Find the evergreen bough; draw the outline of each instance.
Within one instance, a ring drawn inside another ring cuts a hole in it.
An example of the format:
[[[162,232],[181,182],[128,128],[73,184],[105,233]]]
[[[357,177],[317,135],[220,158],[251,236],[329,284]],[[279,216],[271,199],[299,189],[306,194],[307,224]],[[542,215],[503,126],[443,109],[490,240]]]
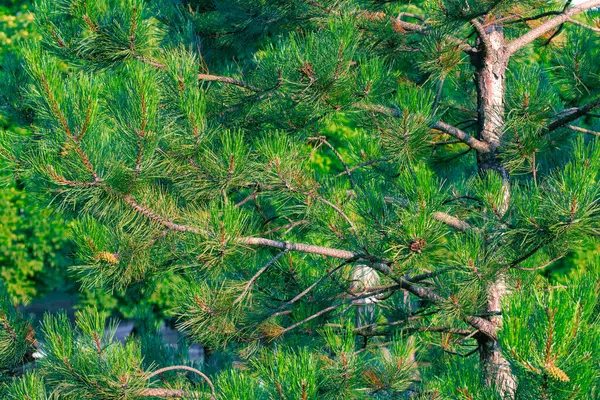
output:
[[[79,261],[74,271],[86,286],[98,290],[133,290],[143,296],[166,270],[172,273],[178,329],[204,345],[210,355],[204,368],[189,366],[158,340],[149,326],[124,343],[114,340],[114,324],[107,328],[103,315],[92,309],[80,311],[74,325],[63,315],[46,317],[39,332],[5,299],[1,307],[0,354],[5,399],[135,399],[155,397],[246,399],[381,398],[591,399],[600,397],[598,266],[592,262],[564,277],[550,279],[538,273],[598,235],[600,227],[600,149],[594,139],[600,91],[597,0],[580,2],[524,0],[480,1],[247,1],[39,0],[35,13],[42,40],[23,49],[21,60],[3,67],[3,105],[32,132],[28,136],[3,135],[0,150],[17,178],[74,219]]]

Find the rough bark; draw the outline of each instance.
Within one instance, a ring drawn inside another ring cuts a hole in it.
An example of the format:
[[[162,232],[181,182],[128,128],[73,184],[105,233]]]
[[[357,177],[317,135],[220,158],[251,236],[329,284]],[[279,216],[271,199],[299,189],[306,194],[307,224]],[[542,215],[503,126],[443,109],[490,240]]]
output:
[[[473,56],[472,61],[476,71],[478,110],[478,138],[487,144],[490,148],[490,152],[479,152],[477,156],[478,164],[481,173],[491,172],[500,174],[503,184],[503,203],[496,212],[501,218],[506,212],[510,201],[510,185],[509,174],[503,166],[499,157],[499,152],[505,128],[504,117],[505,82],[509,54],[506,49],[502,27],[493,25],[484,29],[475,21],[474,25],[479,35],[478,52]],[[497,339],[497,332],[502,324],[501,310],[501,302],[506,290],[504,277],[500,274],[492,284],[488,287],[486,315],[490,315],[489,319],[492,333],[478,336],[480,357],[485,383],[489,386],[495,386],[504,399],[514,399],[517,384],[515,376],[512,374],[509,363],[504,357]]]

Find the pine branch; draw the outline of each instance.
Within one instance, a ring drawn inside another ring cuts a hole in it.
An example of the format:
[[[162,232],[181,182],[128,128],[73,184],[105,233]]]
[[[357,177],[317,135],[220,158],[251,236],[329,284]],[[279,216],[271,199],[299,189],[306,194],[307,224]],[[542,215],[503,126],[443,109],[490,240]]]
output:
[[[434,212],[432,215],[434,219],[443,223],[453,228],[462,232],[473,229],[473,227],[468,223],[448,214],[441,212]]]
[[[148,388],[138,391],[139,396],[148,397],[173,398],[197,398],[198,393],[193,393],[178,389],[153,388]],[[211,396],[211,399],[216,398]]]
[[[174,370],[183,370],[187,371],[192,372],[198,375],[207,383],[211,390],[212,395],[211,398],[213,400],[217,399],[214,386],[210,379],[205,374],[198,370],[194,368],[188,366],[182,365],[178,365],[176,366],[171,366],[159,369],[151,373],[146,376],[146,380],[148,380],[155,376],[163,373]],[[175,397],[177,396],[172,396]]]
[[[305,220],[301,220],[299,221],[291,222],[291,223],[271,229],[260,234],[260,236],[266,236],[271,234],[285,229],[287,231],[282,235],[284,235],[293,229],[294,227],[307,224],[311,221]]]
[[[295,303],[302,298],[311,291],[322,282],[326,279],[330,277],[336,272],[351,262],[347,260],[331,270],[321,277],[307,288],[290,300],[280,306],[275,312],[271,314],[269,318],[273,317],[280,314],[280,312],[284,310],[291,305]]]
[[[474,138],[465,132],[457,128],[442,121],[438,121],[432,125],[432,128],[440,131],[450,135],[460,140],[467,145],[473,149],[481,153],[486,153],[490,151],[489,145],[484,142]]]
[[[566,128],[575,131],[600,137],[600,132],[587,129],[572,125],[566,125]]]
[[[597,33],[600,33],[600,28],[595,27],[586,24],[577,20],[569,18],[568,21],[569,22],[570,22],[581,27],[591,30]]]
[[[199,229],[189,226],[175,223],[168,219],[159,215],[152,210],[139,204],[132,199],[129,195],[121,195],[121,198],[135,210],[145,216],[149,219],[154,221],[174,231],[183,232],[187,232],[195,234],[200,234],[201,232]]]
[[[282,330],[278,335],[282,335],[320,316],[328,313],[346,304],[354,302],[358,299],[369,298],[371,297],[389,290],[390,289],[385,288],[377,291],[360,296],[355,297],[351,297],[339,303],[325,308]]]
[[[339,177],[345,174],[348,174],[358,169],[375,164],[381,162],[387,162],[390,160],[387,158],[378,158],[380,159],[375,159],[367,161],[358,165],[354,166],[350,168],[346,171],[340,173],[335,177]]]
[[[479,21],[476,17],[470,21],[471,24],[475,29],[479,37],[483,43],[485,49],[490,49],[492,48],[492,44],[490,39],[488,35],[485,30],[484,26]]]
[[[256,92],[260,92],[263,90],[243,81],[239,80],[229,77],[214,75],[210,74],[198,73],[198,80],[203,81],[212,81],[229,84],[243,88],[250,91]],[[138,55],[133,56],[139,60],[147,64],[159,69],[165,69],[168,67],[166,65],[156,61],[151,60],[145,57]]]
[[[348,175],[349,181],[352,188],[353,190],[355,187],[355,183],[348,165],[345,161],[341,155],[327,140],[325,136],[320,136],[317,138],[313,138],[313,140],[318,140],[322,143],[326,145],[334,154],[342,164],[345,170],[346,175]]]
[[[80,140],[81,138],[72,133],[65,116],[60,109],[51,90],[45,75],[44,74],[41,78],[43,89],[48,97],[48,101],[52,111],[56,118],[58,118],[67,138],[72,142],[75,150],[85,167],[91,174],[95,182],[99,182],[100,180],[95,170],[86,154],[83,151],[80,145]],[[82,130],[82,134],[85,134],[85,130]]]
[[[473,137],[461,130],[453,126],[441,121],[439,121],[431,125],[431,129],[435,129],[452,136],[466,144],[473,149],[481,153],[486,153],[490,151],[489,145],[488,144]],[[371,111],[386,115],[397,117],[401,117],[402,115],[398,109],[377,105],[359,105],[359,107],[368,111]]]
[[[530,31],[506,44],[506,50],[509,55],[513,54],[517,51],[554,28],[570,20],[572,16],[576,15],[584,11],[600,6],[600,0],[588,0],[580,4],[572,7],[564,11],[555,17],[530,30]]]
[[[544,269],[552,264],[556,261],[564,257],[565,256],[564,254],[557,257],[556,257],[542,265],[537,267],[530,268],[515,266],[511,267],[519,270],[528,271],[538,271]]]

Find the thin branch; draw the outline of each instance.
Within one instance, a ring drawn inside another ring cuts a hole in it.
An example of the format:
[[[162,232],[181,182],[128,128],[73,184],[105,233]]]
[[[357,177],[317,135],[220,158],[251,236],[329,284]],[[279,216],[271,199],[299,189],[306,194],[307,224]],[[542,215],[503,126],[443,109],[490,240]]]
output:
[[[355,187],[355,183],[352,177],[351,172],[348,165],[345,161],[341,155],[327,140],[325,136],[321,136],[317,138],[319,140],[329,148],[339,160],[342,164],[349,179],[350,184],[353,190]]]
[[[465,354],[460,353],[453,351],[445,349],[441,349],[445,352],[449,354],[455,355],[466,358],[474,354],[479,350],[479,346]]]
[[[410,276],[406,278],[407,281],[412,282],[414,283],[419,282],[439,276],[448,272],[456,269],[456,267],[447,267],[432,272],[428,272],[418,275],[411,277]]]
[[[339,177],[343,175],[354,171],[358,169],[363,167],[368,166],[381,162],[386,162],[390,160],[387,158],[381,158],[377,159],[373,159],[352,167],[347,171],[342,172],[335,176]]]
[[[326,256],[348,260],[357,257],[357,254],[350,251],[300,243],[295,243],[284,241],[280,241],[257,237],[243,237],[236,240],[238,243],[246,245],[253,245],[277,248],[282,250],[295,251]]]
[[[138,392],[139,396],[147,397],[176,398],[193,398],[197,397],[197,393],[193,393],[187,392],[183,390],[177,389],[155,388],[147,388],[141,390]]]
[[[202,231],[197,228],[181,224],[177,224],[166,218],[157,214],[157,213],[150,209],[141,205],[136,202],[128,195],[122,195],[121,198],[135,210],[145,216],[149,219],[154,221],[172,230],[180,232],[187,232],[195,234],[200,234]]]
[[[299,300],[311,291],[322,282],[326,279],[330,277],[336,272],[351,262],[347,260],[331,270],[324,275],[316,281],[303,291],[290,300],[280,306],[274,313],[269,316],[269,318],[279,315],[281,311],[286,310],[284,309],[293,304]]]
[[[572,16],[576,15],[584,11],[600,6],[600,0],[588,0],[580,4],[572,7],[568,9],[551,19],[532,29],[528,32],[518,38],[513,40],[506,45],[506,50],[509,55],[513,54],[517,51],[554,28],[570,20]]]
[[[60,109],[58,104],[51,90],[45,75],[44,74],[41,78],[43,88],[48,98],[48,102],[53,113],[58,118],[67,138],[72,142],[76,152],[86,168],[92,176],[95,182],[99,182],[100,180],[95,170],[86,154],[83,151],[80,144],[80,138],[73,134],[68,124],[66,117]]]
[[[261,268],[248,282],[245,286],[243,291],[233,303],[234,305],[241,301],[249,291],[251,287],[254,283],[260,276],[264,272],[272,265],[282,256],[287,252],[287,250],[283,250],[274,257]]]
[[[438,89],[432,107],[433,110],[437,110],[438,107],[440,102],[443,91],[445,80],[443,76],[440,80],[438,84]]]
[[[564,255],[561,255],[557,257],[540,266],[531,268],[520,267],[515,265],[512,268],[525,271],[536,271],[544,269],[552,264],[556,261],[564,257]]]
[[[208,74],[198,73],[198,79],[204,81],[212,81],[234,85],[254,92],[261,92],[261,89],[254,86],[243,81],[234,79],[229,77],[220,76]]]
[[[488,144],[473,137],[461,130],[453,126],[441,121],[438,121],[431,126],[432,129],[435,129],[452,136],[460,140],[478,152],[485,153],[491,151]],[[394,108],[377,105],[359,105],[359,107],[368,111],[376,112],[382,114],[396,117],[400,117],[401,115],[400,111]]]
[[[570,22],[581,27],[591,30],[597,33],[600,33],[600,28],[595,27],[586,24],[577,20],[569,18],[568,21],[569,22]]]
[[[572,125],[567,125],[566,128],[575,131],[596,136],[600,136],[600,132],[587,129]]]
[[[352,229],[356,232],[357,230],[356,226],[354,224],[347,214],[346,214],[337,206],[331,202],[321,196],[315,195],[314,197],[318,200],[329,206],[335,210],[337,212],[348,222]]]
[[[148,380],[155,376],[169,371],[176,370],[183,370],[194,373],[198,375],[203,378],[203,380],[207,383],[211,390],[212,395],[212,399],[217,399],[214,386],[212,382],[207,375],[196,369],[188,366],[182,365],[177,365],[175,366],[171,366],[159,369],[151,373],[146,376],[146,380]]]
[[[367,298],[386,291],[388,289],[382,289],[379,291],[356,297],[351,297],[337,304],[327,307],[296,323],[284,329],[280,332],[280,336],[296,328],[301,325],[329,312],[348,303],[354,302],[358,299]]]
[[[423,17],[416,14],[405,12],[400,12],[397,17],[398,21],[399,19],[400,21],[401,17],[405,16],[407,17],[416,19],[422,22],[424,22],[424,18]]]
[[[292,229],[297,226],[302,225],[308,224],[310,222],[307,220],[302,220],[298,221],[292,222],[291,223],[271,229],[260,234],[260,236],[265,236],[285,229],[286,230],[288,231]]]

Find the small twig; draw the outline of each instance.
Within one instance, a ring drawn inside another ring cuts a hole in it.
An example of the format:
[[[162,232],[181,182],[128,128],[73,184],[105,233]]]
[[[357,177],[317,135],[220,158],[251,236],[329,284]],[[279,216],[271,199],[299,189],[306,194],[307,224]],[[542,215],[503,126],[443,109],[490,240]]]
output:
[[[297,301],[303,297],[312,290],[324,280],[326,279],[343,267],[347,265],[354,260],[350,259],[345,261],[324,275],[306,289],[300,293],[292,299],[285,303],[280,306],[270,317],[277,316],[278,312],[293,304]]]
[[[264,272],[272,265],[282,256],[289,250],[284,249],[263,266],[249,281],[245,286],[244,290],[239,296],[233,303],[234,305],[240,302],[245,296],[249,291],[251,287],[254,283],[260,276]]]
[[[557,257],[540,266],[536,267],[528,268],[524,267],[514,266],[513,268],[520,270],[527,271],[535,271],[544,269],[555,262],[565,256],[563,255],[561,255]]]
[[[571,130],[588,134],[596,136],[600,136],[600,132],[587,129],[572,125],[567,125],[566,127]]]
[[[250,91],[257,92],[261,92],[262,90],[254,86],[243,81],[234,79],[234,78],[209,74],[199,73],[197,76],[199,81],[212,81],[234,85],[245,89]],[[159,69],[165,69],[168,67],[164,64],[160,63],[139,55],[134,55],[134,59],[135,58],[147,64]]]
[[[329,206],[339,213],[349,224],[354,231],[357,232],[357,228],[356,227],[350,218],[337,206],[331,202],[321,196],[315,195],[314,197],[318,200]]]
[[[212,396],[211,398],[216,400],[216,395],[214,386],[212,382],[208,377],[208,376],[203,373],[197,369],[188,366],[182,365],[178,365],[174,366],[171,366],[159,369],[151,373],[146,376],[146,380],[150,380],[153,377],[162,373],[174,370],[183,370],[195,373],[203,378],[211,389]]]
[[[291,229],[297,226],[302,225],[308,224],[310,222],[307,220],[299,220],[301,221],[296,221],[288,224],[271,229],[260,234],[260,236],[266,236],[268,235],[285,229],[289,231]]]
[[[355,187],[355,183],[348,165],[345,161],[341,155],[327,140],[324,136],[320,136],[318,139],[330,149],[336,156],[340,161],[344,167],[345,171],[348,176],[351,187],[353,190]]]
[[[386,162],[390,160],[386,158],[381,158],[377,159],[374,159],[360,164],[352,167],[347,171],[342,172],[335,176],[339,177],[345,174],[347,174],[356,170],[363,167],[372,165],[381,162]]]
[[[567,21],[584,28],[589,29],[595,32],[600,33],[600,28],[594,27],[586,24],[577,20],[570,18]]]

